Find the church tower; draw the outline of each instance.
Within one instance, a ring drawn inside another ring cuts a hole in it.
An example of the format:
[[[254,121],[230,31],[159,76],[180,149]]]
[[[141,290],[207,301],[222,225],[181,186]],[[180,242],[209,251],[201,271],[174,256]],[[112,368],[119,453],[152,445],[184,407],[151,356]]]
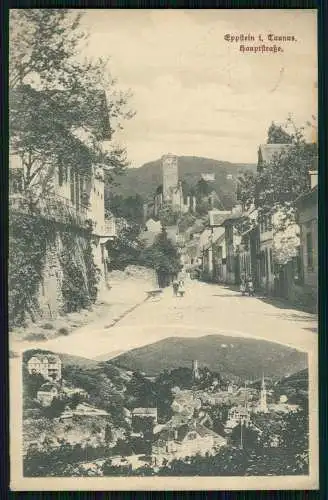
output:
[[[264,374],[262,377],[261,391],[260,394],[260,399],[259,410],[264,413],[266,413],[268,412],[267,401],[267,393],[265,385]]]
[[[167,154],[162,157],[162,163],[163,185],[163,202],[170,201],[172,198],[173,191],[177,189],[178,185],[178,157],[172,154]]]
[[[198,367],[198,362],[197,360],[193,360],[192,363],[192,370],[193,380],[199,380],[200,376],[199,370]]]

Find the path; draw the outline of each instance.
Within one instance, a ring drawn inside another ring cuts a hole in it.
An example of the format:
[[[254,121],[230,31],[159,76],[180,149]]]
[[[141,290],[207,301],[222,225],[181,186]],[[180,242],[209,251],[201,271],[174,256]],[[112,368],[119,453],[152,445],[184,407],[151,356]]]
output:
[[[161,300],[148,300],[126,314],[115,322],[105,315],[90,324],[80,328],[67,337],[60,337],[45,342],[24,344],[22,349],[36,347],[91,358],[108,359],[126,350],[148,344],[172,336],[195,337],[211,334],[225,334],[231,336],[252,336],[289,345],[302,350],[315,352],[317,344],[316,319],[314,315],[290,309],[281,308],[266,302],[256,297],[243,297],[237,292],[223,286],[192,281],[187,284],[187,292],[184,298],[174,297],[170,288],[164,290]],[[122,290],[121,286],[113,286],[111,293],[123,302],[129,300],[130,307],[134,297],[136,305],[146,298],[145,290],[139,287]],[[129,297],[123,295],[129,293]]]

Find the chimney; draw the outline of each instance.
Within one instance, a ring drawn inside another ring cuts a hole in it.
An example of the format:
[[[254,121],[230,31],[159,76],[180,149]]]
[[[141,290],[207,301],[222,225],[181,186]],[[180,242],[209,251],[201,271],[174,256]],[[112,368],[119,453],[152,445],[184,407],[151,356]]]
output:
[[[312,189],[318,185],[318,171],[316,170],[311,170],[310,172],[309,170],[310,179],[311,189]]]

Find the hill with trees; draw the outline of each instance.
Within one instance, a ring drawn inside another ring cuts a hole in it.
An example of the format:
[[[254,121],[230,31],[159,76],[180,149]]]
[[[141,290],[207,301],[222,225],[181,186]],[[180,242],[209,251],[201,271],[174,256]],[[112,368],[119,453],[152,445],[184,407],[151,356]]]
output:
[[[173,337],[139,348],[131,350],[111,360],[117,365],[132,370],[141,370],[150,375],[158,375],[161,371],[181,367],[190,367],[192,360],[197,359],[200,365],[217,372],[228,378],[256,379],[261,377],[264,372],[266,376],[280,378],[297,372],[307,367],[307,355],[292,348],[263,340],[217,335],[210,335],[198,338],[185,338]]]
[[[235,181],[239,175],[248,170],[254,172],[256,167],[254,164],[238,164],[206,158],[193,156],[181,156],[177,158],[179,162],[179,178],[184,181],[184,190],[187,191],[199,181],[202,173],[208,173],[215,174],[215,180],[209,183],[217,193],[226,209],[230,209],[235,201]],[[117,185],[112,188],[113,194],[125,197],[140,195],[145,200],[149,197],[154,194],[157,187],[162,184],[162,173],[161,160],[159,159],[147,163],[138,168],[130,168],[125,171],[125,175],[117,179]]]

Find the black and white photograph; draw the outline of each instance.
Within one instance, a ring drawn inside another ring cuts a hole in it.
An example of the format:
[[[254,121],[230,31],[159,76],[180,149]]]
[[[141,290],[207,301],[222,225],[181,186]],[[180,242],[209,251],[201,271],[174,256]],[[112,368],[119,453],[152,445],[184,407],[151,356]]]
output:
[[[309,471],[308,371],[306,354],[290,348],[265,341],[218,335],[209,335],[198,338],[185,338],[173,337],[133,350],[106,361],[99,361],[39,350],[25,351],[23,373],[23,417],[24,475],[28,477],[66,476],[178,476],[307,475]]]
[[[9,229],[8,316],[9,324],[11,489],[19,491],[103,490],[318,489],[318,197],[317,12],[309,9],[242,10],[54,9],[11,9],[9,25]]]

